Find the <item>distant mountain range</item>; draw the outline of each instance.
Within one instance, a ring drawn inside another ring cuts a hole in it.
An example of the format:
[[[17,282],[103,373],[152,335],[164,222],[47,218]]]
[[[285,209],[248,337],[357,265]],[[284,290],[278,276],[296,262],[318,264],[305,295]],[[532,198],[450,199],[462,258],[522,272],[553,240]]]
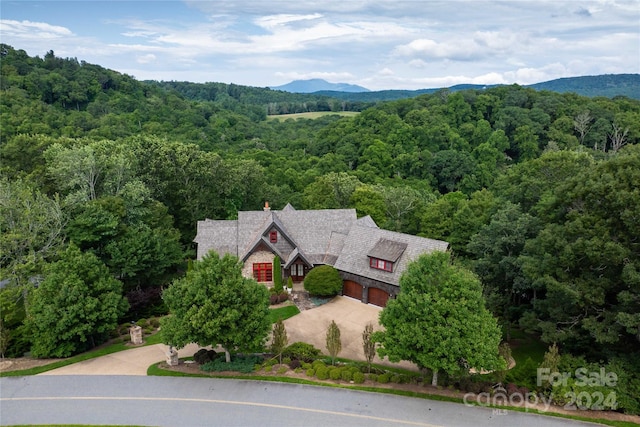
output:
[[[463,84],[452,86],[448,88],[437,88],[414,90],[392,90],[372,91],[360,86],[343,83],[331,83],[321,79],[312,79],[310,80],[297,80],[281,86],[271,87],[271,89],[295,93],[311,93],[351,101],[359,101],[370,102],[394,100],[413,97],[427,93],[432,93],[445,89],[453,92],[463,90],[473,89],[481,90],[501,85],[485,85]],[[640,74],[606,74],[608,75],[569,77],[523,86],[538,90],[544,90],[562,93],[571,92],[590,97],[602,96],[606,97],[623,96],[640,100]]]
[[[331,83],[321,79],[310,79],[308,80],[296,80],[284,85],[274,87],[270,87],[270,89],[296,93],[313,93],[323,91],[332,91],[353,93],[366,92],[370,90],[361,86],[344,83]]]

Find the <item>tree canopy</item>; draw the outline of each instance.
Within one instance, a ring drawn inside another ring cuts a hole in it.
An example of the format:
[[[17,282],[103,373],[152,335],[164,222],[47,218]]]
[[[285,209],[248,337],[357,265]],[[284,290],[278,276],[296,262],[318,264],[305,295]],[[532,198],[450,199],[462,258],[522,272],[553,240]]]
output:
[[[381,357],[388,356],[391,361],[407,360],[433,372],[432,384],[437,386],[437,375],[440,370],[452,374],[470,367],[489,370],[501,367],[505,362],[498,357],[498,349],[501,339],[501,332],[495,319],[485,307],[480,282],[470,271],[452,264],[449,253],[439,251],[428,255],[423,255],[409,265],[400,280],[401,291],[396,299],[390,300],[380,315],[380,323],[385,329],[374,334],[381,345],[377,351]]]
[[[122,293],[122,284],[111,276],[107,268],[93,254],[81,252],[76,246],[71,245],[60,255],[60,259],[46,266],[44,272],[44,279],[30,295],[27,320],[29,328],[33,334],[31,352],[34,357],[66,357],[79,353],[102,343],[108,338],[108,334],[116,327],[120,318],[127,310],[128,304]]]
[[[171,315],[161,320],[163,340],[166,344],[180,348],[192,342],[198,343],[201,347],[221,345],[229,362],[231,352],[252,352],[262,350],[271,328],[271,324],[268,317],[269,305],[268,289],[253,280],[242,277],[241,265],[236,257],[227,254],[221,258],[216,252],[211,252],[198,261],[194,262],[184,278],[176,279],[162,294]]]
[[[359,216],[370,215],[381,228],[448,241],[459,263],[472,267],[481,280],[487,304],[505,328],[520,327],[563,349],[596,361],[624,355],[630,361],[640,350],[638,307],[637,191],[640,132],[640,101],[625,96],[591,97],[515,85],[413,93],[409,98],[384,102],[377,95],[393,99],[394,93],[326,96],[296,94],[224,83],[146,82],[73,58],[60,58],[50,51],[43,57],[31,57],[23,50],[0,45],[0,126],[2,130],[0,200],[0,273],[3,327],[11,329],[6,354],[20,354],[32,343],[24,323],[24,300],[50,263],[69,241],[84,254],[94,254],[121,283],[132,308],[123,320],[133,320],[165,307],[147,302],[175,278],[185,275],[187,261],[195,256],[196,221],[206,219],[235,219],[241,210],[259,210],[267,199],[276,210],[290,203],[297,209],[354,208]],[[270,120],[265,115],[315,110],[330,112],[349,110],[361,112],[350,117],[328,114],[316,119]],[[605,82],[610,94],[612,76],[588,80]],[[625,76],[629,88],[639,75]]]

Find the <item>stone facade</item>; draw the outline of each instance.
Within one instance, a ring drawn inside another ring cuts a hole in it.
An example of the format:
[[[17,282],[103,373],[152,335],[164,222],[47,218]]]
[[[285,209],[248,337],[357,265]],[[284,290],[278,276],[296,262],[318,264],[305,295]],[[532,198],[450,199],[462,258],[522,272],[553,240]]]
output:
[[[242,272],[243,277],[253,278],[253,263],[268,263],[273,264],[275,256],[273,253],[261,250],[251,254],[244,263],[243,267]],[[261,282],[269,287],[273,286],[273,282]]]
[[[198,232],[194,241],[198,244],[198,260],[210,249],[222,255],[228,253],[237,256],[243,264],[242,275],[251,279],[254,275],[253,266],[257,263],[272,264],[276,255],[280,257],[284,284],[291,275],[296,282],[301,282],[309,271],[316,265],[331,265],[339,271],[344,279],[362,286],[362,302],[384,306],[388,298],[393,298],[398,294],[400,276],[410,263],[425,253],[449,250],[447,242],[380,229],[370,217],[357,218],[356,209],[297,210],[287,204],[282,210],[276,211],[266,205],[263,211],[239,211],[237,220],[206,220],[198,222]],[[263,284],[269,287],[274,285],[271,281]],[[293,271],[292,266],[301,266]],[[351,293],[350,287],[346,292]]]
[[[142,327],[136,325],[131,327],[130,330],[131,343],[135,345],[138,345],[143,343]]]

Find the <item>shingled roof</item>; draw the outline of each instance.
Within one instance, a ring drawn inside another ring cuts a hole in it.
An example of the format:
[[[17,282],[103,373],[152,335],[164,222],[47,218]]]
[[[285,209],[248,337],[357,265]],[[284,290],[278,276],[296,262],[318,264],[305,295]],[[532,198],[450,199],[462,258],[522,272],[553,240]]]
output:
[[[332,265],[339,270],[398,286],[400,274],[405,270],[407,264],[422,254],[437,250],[444,251],[449,247],[447,242],[436,240],[380,229],[369,216],[358,219],[354,209],[296,210],[289,204],[282,210],[243,211],[238,213],[238,220],[209,220],[199,221],[195,241],[198,245],[198,260],[212,249],[222,255],[228,253],[245,260],[258,247],[268,247],[280,256],[286,268],[297,256],[306,263],[313,265],[324,264]],[[265,236],[271,229],[276,229],[291,243],[293,250],[287,254],[279,253]],[[370,268],[369,257],[381,259],[395,263],[392,272]]]
[[[415,236],[367,226],[355,225],[350,231],[345,240],[343,248],[334,266],[338,270],[358,275],[393,285],[399,285],[399,278],[409,263],[422,254],[437,251],[446,251],[448,247],[447,242]],[[392,272],[370,268],[370,260],[371,254],[377,254],[376,258],[384,259],[395,263]],[[385,242],[389,247],[385,250]],[[395,261],[391,259],[398,255]],[[400,254],[400,248],[404,248]]]

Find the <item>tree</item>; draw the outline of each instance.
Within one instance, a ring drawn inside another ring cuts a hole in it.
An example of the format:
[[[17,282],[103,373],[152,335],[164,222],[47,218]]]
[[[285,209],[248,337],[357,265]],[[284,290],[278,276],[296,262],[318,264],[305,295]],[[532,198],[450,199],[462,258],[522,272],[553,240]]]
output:
[[[116,328],[119,319],[127,310],[128,304],[122,293],[122,284],[111,276],[106,266],[92,253],[82,253],[75,245],[70,245],[61,255],[59,260],[45,267],[45,278],[30,295],[27,323],[33,334],[31,352],[34,357],[67,357],[86,350],[105,341],[109,333]]]
[[[166,344],[180,348],[191,342],[198,343],[201,347],[221,345],[225,351],[227,362],[230,362],[230,351],[249,352],[262,350],[271,327],[268,317],[269,307],[268,289],[253,280],[242,276],[242,266],[237,257],[227,254],[221,258],[216,252],[210,252],[199,261],[195,261],[185,277],[176,280],[163,292],[163,299],[169,310],[171,315],[161,320],[163,340]]]
[[[280,257],[275,255],[273,263],[273,282],[275,290],[278,294],[283,293],[282,271]]]
[[[326,347],[328,351],[332,361],[332,365],[335,364],[335,358],[340,352],[342,348],[342,344],[340,336],[340,329],[333,319],[327,330],[326,337]]]
[[[609,138],[611,142],[611,146],[610,151],[615,153],[621,148],[628,143],[628,138],[629,128],[627,127],[623,129],[616,123],[613,123],[611,133],[609,134]]]
[[[317,178],[312,184],[306,187],[304,191],[304,196],[305,208],[312,209],[337,209],[349,207],[351,198],[355,190],[362,183],[355,177],[343,172],[338,173],[332,172]]]
[[[502,319],[509,340],[510,324],[519,318],[518,312],[524,303],[528,303],[531,298],[529,283],[526,279],[522,270],[522,260],[520,256],[524,249],[526,241],[535,237],[539,230],[539,223],[535,217],[522,212],[519,205],[506,202],[493,216],[490,223],[482,227],[480,231],[472,237],[467,247],[467,251],[474,256],[473,267],[483,283],[485,297],[489,308]]]
[[[636,239],[640,234],[638,184],[640,180],[640,145],[631,145],[579,172],[554,188],[552,194],[538,204],[538,216],[545,224],[535,239],[528,240],[523,251],[523,272],[532,285],[539,290],[531,311],[521,322],[531,329],[541,332],[542,340],[549,343],[556,342],[573,351],[577,350],[599,356],[606,354],[613,348],[622,353],[637,351],[640,347],[640,250]]]
[[[368,371],[371,372],[371,365],[376,353],[376,344],[373,338],[373,327],[372,323],[368,323],[365,328],[362,334],[363,342],[363,350],[368,366]]]
[[[323,296],[335,296],[342,288],[342,279],[339,272],[333,267],[329,265],[321,265],[311,269],[304,279],[304,289],[312,295]]]
[[[580,144],[583,145],[585,137],[589,130],[589,123],[594,119],[590,116],[590,112],[587,110],[577,115],[574,119],[574,126],[575,130],[579,133],[580,137]]]
[[[561,359],[557,345],[554,342],[545,353],[543,358],[543,362],[541,363],[540,368],[544,369],[548,369],[550,374],[557,373]],[[551,388],[551,384],[546,380],[542,385],[546,388]]]
[[[480,282],[470,271],[452,264],[449,253],[439,252],[421,256],[409,265],[399,281],[401,291],[396,299],[390,300],[380,315],[380,323],[386,330],[375,332],[375,341],[382,343],[378,350],[380,357],[388,356],[390,361],[406,360],[415,363],[421,368],[429,368],[433,371],[432,385],[437,385],[438,373],[441,369],[450,374],[461,371],[464,367],[491,370],[503,367],[505,362],[499,358],[498,350],[501,334],[496,321],[485,307]]]
[[[46,260],[62,245],[65,219],[58,200],[49,198],[36,188],[22,180],[10,181],[3,178],[0,182],[0,270],[2,279],[12,278],[18,283],[23,283],[38,271],[38,265],[41,261]]]
[[[287,347],[288,343],[288,339],[286,329],[282,319],[278,319],[274,326],[273,331],[271,347],[272,352],[279,357],[279,363],[282,364],[282,354],[283,350]]]

